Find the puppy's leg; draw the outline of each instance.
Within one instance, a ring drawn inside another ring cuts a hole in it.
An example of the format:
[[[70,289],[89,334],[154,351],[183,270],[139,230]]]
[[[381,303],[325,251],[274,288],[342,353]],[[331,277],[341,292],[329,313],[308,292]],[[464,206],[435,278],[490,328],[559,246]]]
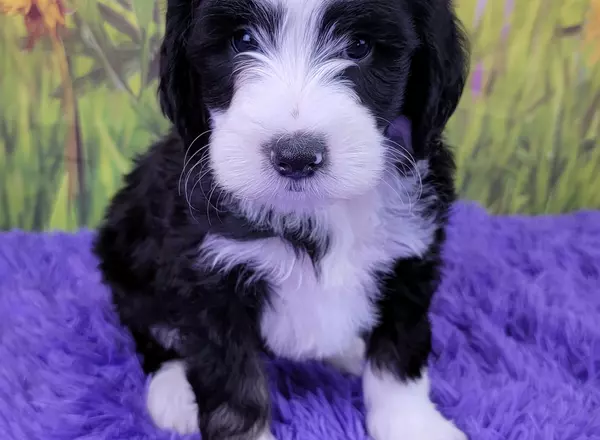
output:
[[[190,348],[189,355],[182,359],[165,363],[153,377],[149,388],[147,402],[149,411],[157,426],[184,434],[200,430],[204,439],[215,440],[269,440],[273,439],[269,429],[270,407],[268,386],[258,351],[253,350],[250,342],[244,344],[232,337],[215,336],[212,341],[195,336],[186,338],[186,346]],[[221,344],[214,343],[221,340]]]
[[[220,347],[208,356],[206,352],[186,358],[187,378],[198,399],[200,429],[204,440],[264,440],[273,439],[269,428],[270,410],[270,403],[268,385],[258,353],[241,344],[230,343],[225,346]]]
[[[466,436],[441,414],[430,399],[430,390],[426,367],[430,348],[430,325],[427,314],[431,296],[435,287],[435,266],[428,267],[431,263],[416,259],[398,263],[397,272],[399,276],[388,281],[379,304],[380,320],[369,339],[367,349],[367,364],[363,377],[363,386],[367,416],[367,428],[373,440],[465,440]]]
[[[132,330],[138,352],[142,354],[143,360],[142,366],[145,373],[152,376],[150,382],[146,401],[149,414],[159,428],[173,430],[181,434],[186,434],[198,431],[198,411],[194,395],[186,377],[185,364],[173,349],[168,338],[163,337],[170,333],[174,336],[172,340],[176,342],[177,331],[165,332],[155,326],[149,335]]]
[[[253,286],[241,285],[251,290],[241,291],[241,287],[235,287],[240,277],[219,275],[208,282],[197,281],[170,304],[166,304],[165,322],[172,323],[150,328],[155,338],[177,352],[180,359],[163,364],[152,379],[147,400],[149,412],[158,426],[184,433],[200,430],[203,440],[265,440],[272,439],[270,431],[270,400],[268,385],[261,358],[261,342],[256,323],[256,314],[260,306],[256,301],[260,292]],[[208,276],[192,271],[182,285],[189,286],[189,278],[195,276],[204,281]]]

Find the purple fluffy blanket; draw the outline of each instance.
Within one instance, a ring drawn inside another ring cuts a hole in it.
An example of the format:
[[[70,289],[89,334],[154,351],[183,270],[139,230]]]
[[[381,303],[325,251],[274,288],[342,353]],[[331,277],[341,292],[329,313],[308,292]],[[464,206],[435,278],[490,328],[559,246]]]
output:
[[[447,263],[444,280],[431,310],[435,353],[430,360],[432,395],[439,408],[474,440],[573,440],[600,439],[600,212],[583,212],[555,217],[492,217],[476,205],[458,204],[454,210],[445,257]],[[145,411],[144,397],[147,380],[142,373],[129,335],[119,326],[110,305],[108,291],[100,283],[96,263],[90,252],[91,232],[41,234],[11,232],[0,234],[0,440],[92,440],[177,439],[177,435],[155,429]],[[300,364],[278,361],[269,365],[274,405],[274,434],[281,440],[366,440],[360,383],[319,364]]]

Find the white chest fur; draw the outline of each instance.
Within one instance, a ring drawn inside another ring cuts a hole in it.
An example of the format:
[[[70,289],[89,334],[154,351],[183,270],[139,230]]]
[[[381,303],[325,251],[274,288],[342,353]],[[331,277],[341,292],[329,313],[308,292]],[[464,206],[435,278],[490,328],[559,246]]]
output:
[[[360,331],[373,327],[377,317],[373,306],[378,290],[375,271],[387,271],[396,259],[421,254],[431,244],[433,224],[421,216],[401,194],[406,194],[407,181],[391,185],[387,181],[374,191],[359,200],[345,201],[334,204],[319,214],[319,222],[325,222],[330,240],[328,250],[319,262],[318,275],[308,255],[298,255],[290,245],[277,237],[247,242],[234,241],[217,236],[207,236],[200,253],[204,262],[225,270],[239,263],[248,264],[271,282],[272,289],[269,304],[263,313],[260,325],[262,335],[268,346],[278,355],[294,359],[324,358],[336,355],[351,347]]]

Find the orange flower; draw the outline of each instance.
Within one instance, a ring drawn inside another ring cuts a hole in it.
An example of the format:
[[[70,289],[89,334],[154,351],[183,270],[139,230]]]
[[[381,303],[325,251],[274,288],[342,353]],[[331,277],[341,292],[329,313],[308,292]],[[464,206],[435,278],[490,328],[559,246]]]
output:
[[[600,61],[600,0],[590,0],[590,7],[586,19],[586,24],[584,30],[584,43],[591,48],[592,52],[591,57],[592,64]]]
[[[82,183],[81,174],[82,154],[80,129],[76,98],[71,77],[68,57],[60,33],[65,26],[65,20],[66,8],[63,0],[0,0],[0,13],[23,16],[28,35],[26,49],[31,49],[41,36],[48,35],[52,43],[53,53],[61,76],[63,88],[63,108],[67,129],[64,154],[66,171],[68,179],[68,188],[69,200],[73,201],[78,193],[82,194],[81,187]]]
[[[19,15],[23,16],[28,35],[27,49],[31,49],[42,35],[49,35],[52,37],[57,37],[59,30],[65,27],[65,20],[66,8],[64,4],[64,0],[0,0],[0,12],[10,15]]]

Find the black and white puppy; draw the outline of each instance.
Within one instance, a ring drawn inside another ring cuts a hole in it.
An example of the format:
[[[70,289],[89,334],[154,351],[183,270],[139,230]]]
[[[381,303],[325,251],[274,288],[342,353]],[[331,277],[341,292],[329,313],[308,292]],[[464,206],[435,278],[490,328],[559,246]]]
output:
[[[162,107],[175,129],[139,159],[107,211],[95,248],[122,323],[132,331],[146,372],[154,374],[148,393],[148,409],[157,425],[183,433],[200,430],[205,440],[271,440],[269,390],[262,363],[265,352],[295,360],[320,359],[363,377],[368,433],[376,440],[460,440],[466,438],[430,401],[426,366],[430,348],[429,304],[438,283],[445,226],[454,194],[452,156],[441,135],[459,100],[466,77],[467,53],[462,32],[449,0],[168,0],[161,58],[159,95]]]

